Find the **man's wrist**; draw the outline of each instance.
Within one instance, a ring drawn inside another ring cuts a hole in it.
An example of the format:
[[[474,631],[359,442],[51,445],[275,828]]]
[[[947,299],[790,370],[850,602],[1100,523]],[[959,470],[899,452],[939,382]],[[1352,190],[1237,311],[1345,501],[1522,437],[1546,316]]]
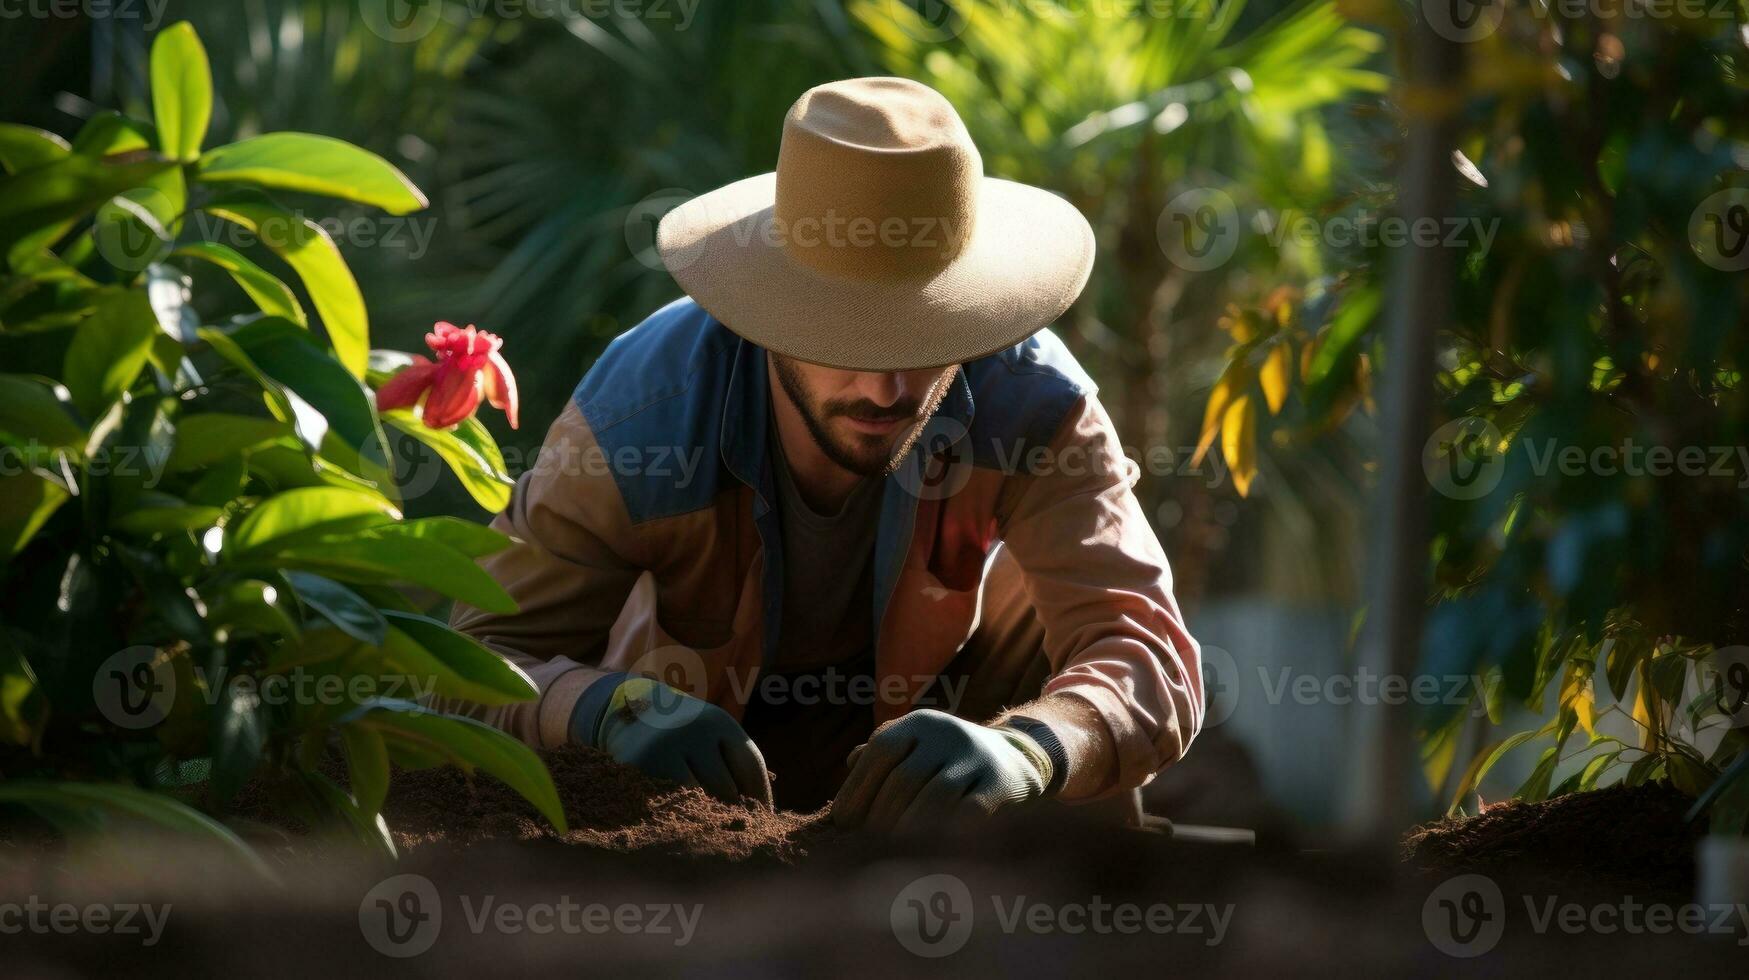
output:
[[[1042,798],[1054,797],[1067,783],[1070,775],[1071,761],[1066,749],[1054,730],[1044,722],[1022,715],[1014,715],[1005,719],[996,727],[1010,737],[1010,741],[1033,761],[1040,773],[1044,785]]]

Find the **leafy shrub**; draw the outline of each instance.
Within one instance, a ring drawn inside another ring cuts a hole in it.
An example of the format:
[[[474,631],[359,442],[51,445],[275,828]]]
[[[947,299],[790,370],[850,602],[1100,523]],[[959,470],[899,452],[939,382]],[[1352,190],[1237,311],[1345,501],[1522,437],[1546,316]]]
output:
[[[454,599],[505,612],[515,605],[475,560],[510,543],[496,531],[448,516],[406,520],[385,449],[385,426],[429,444],[488,510],[504,507],[510,485],[497,445],[471,415],[449,429],[428,429],[416,408],[378,413],[371,389],[410,357],[370,348],[365,303],[338,249],[318,225],[279,203],[267,192],[315,193],[404,214],[424,207],[424,197],[388,162],[339,140],[277,132],[202,151],[213,96],[205,52],[191,27],[182,23],[160,33],[151,54],[153,123],[106,112],[91,119],[71,141],[23,126],[0,127],[0,430],[0,745],[0,803],[21,804],[56,823],[77,827],[113,813],[238,840],[184,800],[218,813],[253,778],[314,824],[337,826],[393,853],[380,813],[391,767],[476,766],[512,784],[557,826],[564,821],[549,774],[530,749],[479,721],[430,709],[432,698],[493,705],[537,696],[530,679],[485,648],[427,615],[427,602]],[[257,309],[217,322],[195,312],[190,272],[199,265],[222,269]],[[238,248],[192,235],[207,227],[254,236],[302,281],[302,295]],[[344,746],[348,786],[327,778],[320,764],[336,742]]]

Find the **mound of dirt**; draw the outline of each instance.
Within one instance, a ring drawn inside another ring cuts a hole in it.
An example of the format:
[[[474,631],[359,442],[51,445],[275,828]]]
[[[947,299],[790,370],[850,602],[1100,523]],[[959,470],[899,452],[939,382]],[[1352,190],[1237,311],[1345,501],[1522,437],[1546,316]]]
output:
[[[1487,806],[1478,816],[1446,819],[1423,825],[1410,832],[1403,841],[1403,859],[1412,867],[1431,873],[1479,872],[1525,883],[1539,882],[1560,885],[1647,887],[1674,894],[1692,894],[1694,878],[1694,845],[1706,828],[1685,818],[1693,800],[1664,782],[1631,787],[1614,786],[1533,803],[1507,801]]]
[[[797,863],[812,847],[833,835],[825,810],[810,814],[768,810],[751,803],[728,805],[696,789],[653,779],[595,749],[569,746],[543,753],[570,828],[561,835],[508,785],[481,773],[471,777],[452,767],[393,772],[383,814],[397,847],[404,852],[423,848],[462,847],[501,841],[554,841],[603,851],[734,862]],[[231,812],[248,820],[285,828],[288,819],[260,787],[248,787],[233,804]],[[327,775],[345,786],[344,764],[332,759]]]
[[[468,777],[453,767],[396,773],[383,811],[400,847],[414,848],[435,842],[466,845],[486,840],[555,840],[607,850],[729,860],[766,859],[792,864],[807,854],[807,845],[831,833],[824,812],[804,814],[768,810],[753,804],[726,804],[697,789],[653,779],[595,749],[571,746],[544,753],[570,827],[561,836],[507,785],[489,777]]]

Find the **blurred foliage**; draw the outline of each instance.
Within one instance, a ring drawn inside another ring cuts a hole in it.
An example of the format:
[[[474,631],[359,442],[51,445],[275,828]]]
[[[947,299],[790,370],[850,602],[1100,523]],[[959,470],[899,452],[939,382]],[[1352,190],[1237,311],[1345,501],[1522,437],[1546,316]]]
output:
[[[1510,2],[1498,29],[1464,46],[1467,68],[1460,85],[1435,91],[1398,88],[1393,101],[1402,118],[1451,112],[1461,134],[1452,159],[1462,234],[1441,241],[1459,275],[1449,331],[1438,338],[1437,430],[1424,459],[1432,485],[1429,566],[1434,589],[1421,670],[1437,677],[1472,677],[1494,723],[1509,702],[1545,713],[1549,687],[1559,690],[1548,725],[1482,749],[1455,785],[1461,799],[1506,749],[1549,741],[1520,795],[1529,800],[1610,780],[1668,779],[1694,795],[1713,785],[1714,825],[1741,831],[1749,820],[1749,779],[1730,787],[1714,779],[1743,756],[1744,734],[1704,708],[1722,673],[1706,669],[1711,649],[1749,643],[1749,469],[1742,457],[1749,415],[1741,380],[1749,345],[1749,278],[1731,257],[1749,231],[1749,39],[1741,6],[1671,9],[1668,16],[1607,16]],[[1275,423],[1251,396],[1243,428],[1273,429],[1283,455],[1318,453],[1324,431],[1359,410],[1381,353],[1381,283],[1417,250],[1375,243],[1352,267],[1331,323],[1309,339],[1285,326],[1289,343],[1312,345],[1293,387],[1311,427]],[[1229,447],[1240,392],[1272,392],[1280,376],[1248,327],[1209,406],[1208,423]],[[1476,733],[1449,704],[1430,723],[1425,749],[1431,783],[1446,787]],[[1632,726],[1624,740],[1594,730],[1593,716],[1614,713]],[[1374,3],[1355,12],[1401,29],[1399,9]],[[1617,705],[1593,704],[1595,681],[1606,674]],[[1271,324],[1276,310],[1239,311],[1238,321]],[[1584,748],[1566,748],[1576,728],[1589,736]]]
[[[434,431],[412,410],[378,413],[369,390],[407,356],[371,349],[365,300],[338,248],[319,225],[279,203],[282,191],[334,198],[400,217],[425,207],[422,193],[386,160],[343,141],[301,133],[268,133],[207,149],[216,100],[206,51],[189,24],[160,31],[151,49],[147,114],[96,113],[69,138],[26,125],[0,124],[0,507],[0,803],[24,806],[65,830],[129,819],[204,834],[247,854],[235,835],[181,800],[221,813],[252,779],[312,828],[338,827],[345,836],[393,855],[380,810],[393,762],[409,769],[449,763],[489,771],[521,792],[558,826],[564,819],[545,767],[531,749],[485,723],[412,702],[435,697],[492,706],[536,697],[532,681],[493,652],[429,616],[399,586],[510,613],[516,606],[476,560],[511,543],[499,532],[453,517],[403,520],[385,427],[433,448],[488,509],[502,509],[510,495],[497,445],[475,419]],[[245,302],[222,313],[195,299],[193,269],[215,270]],[[321,770],[324,757],[344,746],[349,776],[343,789]],[[289,268],[302,292],[269,268]]]

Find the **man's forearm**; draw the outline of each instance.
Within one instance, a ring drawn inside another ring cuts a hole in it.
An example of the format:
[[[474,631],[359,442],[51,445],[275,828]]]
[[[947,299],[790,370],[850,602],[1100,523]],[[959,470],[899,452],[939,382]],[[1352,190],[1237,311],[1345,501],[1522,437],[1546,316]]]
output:
[[[1047,724],[1059,740],[1070,762],[1068,779],[1058,793],[1071,800],[1092,796],[1110,787],[1117,777],[1118,767],[1116,743],[1100,714],[1085,700],[1070,694],[1052,694],[1006,712],[997,719],[996,725],[1017,714]]]

